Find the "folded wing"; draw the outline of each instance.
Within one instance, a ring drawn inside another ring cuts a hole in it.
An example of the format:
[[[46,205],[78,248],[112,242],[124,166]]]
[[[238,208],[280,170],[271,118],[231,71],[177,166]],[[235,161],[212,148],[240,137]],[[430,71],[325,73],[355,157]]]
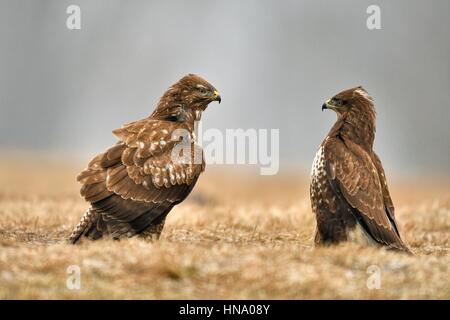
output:
[[[106,229],[114,237],[119,238],[125,235],[132,235],[141,232],[154,222],[167,214],[173,206],[185,199],[192,189],[200,174],[204,169],[203,155],[201,149],[192,143],[188,144],[190,154],[180,154],[184,157],[178,157],[174,152],[179,141],[180,135],[172,137],[176,130],[174,122],[145,119],[124,126],[113,133],[120,139],[118,143],[93,159],[89,164],[88,168],[78,176],[78,181],[82,182],[81,194],[102,217],[96,227]]]
[[[370,155],[362,148],[353,142],[336,138],[330,138],[324,143],[325,161],[325,166],[328,179],[333,189],[337,194],[345,199],[352,208],[352,212],[359,223],[370,237],[377,242],[400,250],[410,251],[401,239],[398,231],[394,216],[394,208],[386,187],[380,180],[380,176],[384,177],[384,171],[381,175],[378,168],[381,164],[374,163]]]

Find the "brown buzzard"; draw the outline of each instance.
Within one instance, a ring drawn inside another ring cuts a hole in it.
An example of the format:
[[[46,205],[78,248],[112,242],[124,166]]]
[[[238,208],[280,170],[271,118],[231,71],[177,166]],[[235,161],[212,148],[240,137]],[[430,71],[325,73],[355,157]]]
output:
[[[330,244],[348,240],[360,231],[371,241],[395,249],[410,252],[400,236],[394,213],[394,206],[390,196],[384,171],[380,159],[372,149],[375,135],[375,112],[373,100],[361,86],[341,92],[323,104],[322,109],[332,109],[337,113],[338,119],[321,145],[314,159],[311,176],[310,193],[312,208],[317,220],[317,228],[315,238],[316,244]]]
[[[98,239],[107,234],[116,239],[138,235],[152,239],[158,239],[164,225],[165,219],[170,210],[185,199],[193,188],[205,165],[201,148],[195,145],[195,121],[200,120],[201,115],[211,101],[221,101],[221,97],[213,86],[199,76],[190,74],[181,79],[165,92],[154,111],[148,118],[127,124],[121,128],[113,131],[118,140],[117,144],[95,157],[77,179],[82,183],[81,194],[91,205],[69,238],[70,243],[76,243],[83,235],[93,240]],[[177,148],[181,142],[187,144],[188,148]],[[185,149],[190,151],[182,155]]]

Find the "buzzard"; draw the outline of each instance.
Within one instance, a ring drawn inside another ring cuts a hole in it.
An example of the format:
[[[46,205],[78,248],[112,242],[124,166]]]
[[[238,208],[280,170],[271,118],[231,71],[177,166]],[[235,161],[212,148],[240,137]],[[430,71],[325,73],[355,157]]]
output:
[[[82,185],[81,194],[91,205],[70,236],[69,241],[74,244],[83,236],[93,240],[109,235],[114,239],[118,239],[137,235],[152,240],[157,240],[161,234],[166,217],[173,207],[183,201],[190,193],[205,167],[202,149],[195,144],[195,121],[199,121],[203,112],[212,101],[222,102],[217,90],[209,83],[197,75],[189,74],[181,79],[167,90],[161,98],[153,113],[148,118],[127,124],[112,132],[119,139],[115,145],[93,158],[88,167],[76,178]],[[186,147],[179,149],[180,144]]]
[[[341,92],[330,99],[322,106],[322,110],[327,109],[334,110],[337,114],[337,120],[327,136],[320,146],[313,163],[311,176],[310,191],[312,210],[316,217],[317,227],[315,238],[316,244],[332,244],[352,239],[362,233],[370,242],[403,251],[410,252],[400,236],[394,213],[394,206],[390,196],[384,171],[380,159],[373,150],[373,145],[375,134],[375,122],[376,116],[373,100],[368,94],[365,89],[360,86]]]

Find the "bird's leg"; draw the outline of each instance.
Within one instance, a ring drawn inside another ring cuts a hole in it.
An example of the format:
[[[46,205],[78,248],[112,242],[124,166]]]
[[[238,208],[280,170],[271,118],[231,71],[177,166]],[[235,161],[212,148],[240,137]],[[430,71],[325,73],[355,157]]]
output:
[[[347,217],[346,220],[339,216],[336,216],[340,213],[333,213],[328,215],[326,222],[319,218],[318,217],[315,238],[315,245],[328,245],[337,244],[343,241],[347,241],[347,229],[353,229],[356,224],[352,216]]]
[[[139,234],[139,237],[151,242],[153,242],[159,240],[161,234],[164,226],[166,217],[161,218],[163,219],[158,219],[158,221],[151,225],[149,227]]]

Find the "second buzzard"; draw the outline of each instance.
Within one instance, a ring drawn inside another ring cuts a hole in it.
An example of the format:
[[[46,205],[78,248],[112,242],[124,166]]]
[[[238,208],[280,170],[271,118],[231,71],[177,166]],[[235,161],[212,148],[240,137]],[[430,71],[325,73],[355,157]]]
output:
[[[375,135],[375,112],[373,100],[361,86],[341,92],[323,104],[322,109],[331,109],[337,113],[338,119],[321,145],[317,153],[312,167],[310,191],[312,209],[317,219],[317,227],[315,242],[319,244],[331,244],[347,240],[353,236],[357,236],[359,231],[373,242],[398,250],[410,252],[400,236],[394,213],[394,207],[388,188],[384,171],[380,159],[372,149]]]

